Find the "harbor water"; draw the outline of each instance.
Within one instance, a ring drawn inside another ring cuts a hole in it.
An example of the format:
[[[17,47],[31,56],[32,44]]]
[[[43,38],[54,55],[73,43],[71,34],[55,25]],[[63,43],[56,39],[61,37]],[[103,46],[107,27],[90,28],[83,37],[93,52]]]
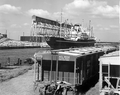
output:
[[[0,62],[1,66],[10,65],[16,64],[18,61],[19,60],[21,60],[22,65],[23,64],[25,60],[26,59],[32,57],[33,57],[34,53],[39,52],[43,52],[49,49],[41,48],[29,48],[27,49],[12,49],[0,50]]]

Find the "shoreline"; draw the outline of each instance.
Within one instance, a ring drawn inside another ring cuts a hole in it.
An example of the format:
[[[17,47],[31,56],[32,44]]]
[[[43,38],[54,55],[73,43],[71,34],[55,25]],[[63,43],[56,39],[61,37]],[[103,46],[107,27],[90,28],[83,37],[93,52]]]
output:
[[[17,67],[13,66],[8,67],[10,66],[5,67],[7,68],[0,68],[0,83],[1,83],[5,81],[6,81],[19,76],[24,74],[33,68],[31,67],[33,66],[15,66]],[[7,69],[8,68],[10,69]]]
[[[12,47],[8,46],[4,46],[6,47],[0,47],[0,51],[1,50],[14,49],[25,49],[29,48],[27,49],[34,48],[45,48],[46,49],[50,47],[46,47],[36,46],[18,46],[20,47],[16,46],[10,46]]]

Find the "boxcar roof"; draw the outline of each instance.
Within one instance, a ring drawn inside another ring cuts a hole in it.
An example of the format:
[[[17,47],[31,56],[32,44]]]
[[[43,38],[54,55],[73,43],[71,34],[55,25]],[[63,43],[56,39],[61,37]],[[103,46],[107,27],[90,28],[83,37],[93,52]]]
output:
[[[69,57],[70,59],[70,61],[74,61],[75,59],[80,57],[83,56],[89,55],[100,52],[104,52],[110,50],[111,49],[112,50],[113,49],[114,51],[115,47],[109,47],[105,46],[100,48],[95,47],[91,47],[77,48],[68,49],[62,50],[64,49],[60,50],[53,50],[47,53],[43,53],[39,52],[41,53],[37,53],[33,56],[37,56],[36,57],[38,60],[42,58],[45,60],[51,60],[51,56],[54,55],[52,56],[56,55],[55,56],[57,55],[61,57],[62,56]],[[54,58],[53,59],[54,61]]]
[[[106,54],[101,57],[100,56],[99,62],[100,60],[101,64],[105,64],[108,65],[106,64],[116,65],[120,65],[120,51],[116,51],[108,54]]]

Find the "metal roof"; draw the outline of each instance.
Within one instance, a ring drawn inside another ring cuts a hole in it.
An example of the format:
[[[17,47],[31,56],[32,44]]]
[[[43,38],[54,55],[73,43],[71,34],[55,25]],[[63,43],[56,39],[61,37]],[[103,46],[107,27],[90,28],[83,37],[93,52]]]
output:
[[[91,47],[77,48],[66,49],[64,50],[65,49],[59,50],[52,50],[51,52],[45,53],[36,53],[35,55],[38,60],[40,60],[42,58],[44,60],[51,60],[51,58],[54,60],[56,60],[56,57],[54,56],[58,56],[59,60],[68,61],[75,61],[76,58],[80,58],[79,57],[88,55],[93,54],[99,52],[105,52],[109,50],[115,50],[115,47],[111,47],[105,46],[103,47],[99,47],[101,48],[95,47]],[[52,57],[53,56],[55,57]]]
[[[120,51],[116,51],[108,54],[103,55],[99,60],[101,63],[101,64],[108,65],[106,64],[115,65],[120,65]]]

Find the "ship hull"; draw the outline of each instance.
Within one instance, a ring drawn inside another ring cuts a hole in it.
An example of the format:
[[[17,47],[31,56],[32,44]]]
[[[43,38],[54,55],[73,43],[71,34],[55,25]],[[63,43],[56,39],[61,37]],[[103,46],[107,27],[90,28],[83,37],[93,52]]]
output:
[[[53,49],[61,49],[70,48],[77,47],[81,47],[94,46],[95,42],[96,41],[92,39],[90,40],[79,40],[77,41],[67,40],[63,38],[57,37],[51,37],[47,38],[48,37],[45,38],[48,45]]]

